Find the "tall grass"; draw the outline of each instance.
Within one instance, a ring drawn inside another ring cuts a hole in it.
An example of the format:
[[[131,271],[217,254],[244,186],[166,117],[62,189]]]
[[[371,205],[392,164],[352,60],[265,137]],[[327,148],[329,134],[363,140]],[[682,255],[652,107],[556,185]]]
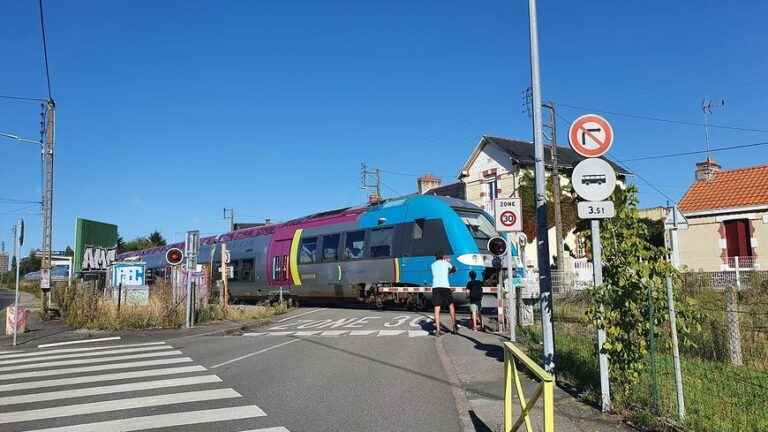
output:
[[[86,282],[77,284],[71,288],[54,290],[55,299],[67,324],[75,328],[116,331],[128,329],[173,328],[181,327],[185,321],[185,303],[183,298],[175,301],[171,298],[170,288],[162,283],[151,288],[148,304],[144,305],[123,304],[120,308],[109,298],[104,296],[101,290]],[[196,305],[196,323],[227,319],[234,320],[243,320],[264,319],[287,311],[288,306],[272,305],[224,307],[218,304]]]

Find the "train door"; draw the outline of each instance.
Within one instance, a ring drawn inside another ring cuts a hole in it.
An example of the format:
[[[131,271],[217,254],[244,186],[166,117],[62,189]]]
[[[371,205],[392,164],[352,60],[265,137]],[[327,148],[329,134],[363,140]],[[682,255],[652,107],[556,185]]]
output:
[[[267,264],[267,272],[269,284],[274,290],[280,287],[287,288],[291,285],[290,279],[289,262],[290,256],[291,239],[274,240],[269,250]]]

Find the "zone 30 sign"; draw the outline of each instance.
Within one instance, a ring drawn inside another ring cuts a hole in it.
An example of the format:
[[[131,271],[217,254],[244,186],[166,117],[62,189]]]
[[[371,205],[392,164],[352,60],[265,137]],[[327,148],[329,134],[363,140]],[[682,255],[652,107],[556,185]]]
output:
[[[505,199],[496,199],[494,204],[495,210],[495,227],[498,232],[517,232],[522,231],[522,215],[521,198],[507,198]]]

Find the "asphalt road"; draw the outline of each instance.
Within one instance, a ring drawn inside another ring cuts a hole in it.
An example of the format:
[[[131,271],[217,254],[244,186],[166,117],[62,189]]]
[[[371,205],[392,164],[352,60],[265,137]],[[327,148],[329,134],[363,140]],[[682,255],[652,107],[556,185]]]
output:
[[[164,427],[163,431],[279,432],[294,431],[461,431],[450,379],[444,369],[433,337],[425,330],[432,327],[425,314],[371,310],[305,308],[297,310],[265,327],[226,336],[205,336],[158,340],[151,338],[88,343],[0,352],[0,431],[132,431]]]
[[[8,290],[4,289],[0,289],[0,310],[4,309],[5,307],[13,305],[15,296],[15,291]]]

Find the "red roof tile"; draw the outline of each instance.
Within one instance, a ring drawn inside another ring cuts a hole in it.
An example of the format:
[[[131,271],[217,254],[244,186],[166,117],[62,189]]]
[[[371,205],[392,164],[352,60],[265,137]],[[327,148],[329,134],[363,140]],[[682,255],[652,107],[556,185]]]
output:
[[[688,190],[678,205],[682,212],[687,213],[707,210],[711,210],[760,205],[768,205],[768,165],[762,165],[753,167],[716,172],[713,179],[709,181],[701,180],[694,183]]]

